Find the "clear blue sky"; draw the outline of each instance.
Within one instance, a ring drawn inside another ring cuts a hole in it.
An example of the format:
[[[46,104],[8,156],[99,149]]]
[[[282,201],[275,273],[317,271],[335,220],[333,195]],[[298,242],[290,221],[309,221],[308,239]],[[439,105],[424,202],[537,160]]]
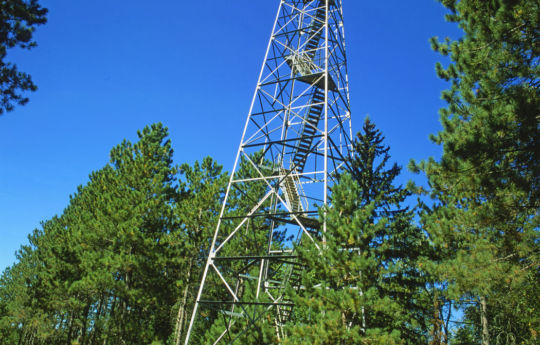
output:
[[[42,4],[50,10],[48,24],[39,28],[35,35],[39,47],[29,52],[11,51],[7,57],[33,76],[39,90],[31,95],[30,103],[0,118],[0,271],[14,262],[16,249],[27,242],[27,235],[44,220],[62,212],[77,185],[86,183],[89,172],[99,169],[107,163],[109,150],[125,138],[135,140],[137,130],[152,122],[162,122],[169,128],[174,149],[176,163],[189,162],[211,155],[229,170],[233,163],[279,1],[272,0],[124,1],[97,0],[91,1],[41,0]],[[454,25],[444,22],[444,7],[434,0],[403,1],[399,0],[375,1],[343,0],[349,64],[353,126],[358,131],[367,113],[385,134],[394,160],[405,166],[411,157],[418,159],[439,155],[441,149],[429,142],[428,135],[439,130],[438,110],[443,104],[439,92],[448,86],[435,76],[434,63],[442,58],[430,50],[428,39],[433,35],[457,37],[459,33]],[[417,178],[406,172],[401,179]]]

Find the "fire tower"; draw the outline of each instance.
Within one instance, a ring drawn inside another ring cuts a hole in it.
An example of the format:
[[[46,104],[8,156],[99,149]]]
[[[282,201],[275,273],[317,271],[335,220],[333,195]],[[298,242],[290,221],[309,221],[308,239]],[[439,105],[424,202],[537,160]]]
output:
[[[346,165],[351,149],[352,135],[342,5],[342,0],[281,0],[276,18],[224,200],[216,230],[206,253],[207,259],[185,341],[186,345],[196,343],[192,335],[195,324],[213,320],[211,342],[215,344],[239,344],[243,335],[259,330],[262,324],[272,329],[277,339],[284,337],[283,325],[294,318],[294,306],[288,297],[286,287],[301,289],[301,272],[308,269],[298,259],[294,249],[305,242],[323,237],[326,230],[325,222],[319,220],[318,208],[328,203],[328,194],[338,172]]]

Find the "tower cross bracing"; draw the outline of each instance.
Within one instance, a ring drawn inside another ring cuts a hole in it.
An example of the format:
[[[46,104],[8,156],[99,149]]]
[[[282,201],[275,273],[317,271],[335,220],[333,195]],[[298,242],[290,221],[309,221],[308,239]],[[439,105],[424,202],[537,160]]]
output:
[[[283,327],[294,315],[294,305],[287,295],[287,288],[301,289],[301,271],[307,269],[298,259],[295,248],[305,242],[324,237],[326,230],[325,220],[319,221],[318,208],[328,204],[329,189],[335,182],[338,173],[346,166],[351,150],[352,134],[342,4],[342,0],[281,0],[251,105],[215,232],[206,254],[207,258],[185,340],[186,345],[191,344],[193,330],[197,322],[212,328],[212,343],[217,344],[233,344],[250,332],[260,332],[261,325],[272,328],[277,339],[286,337]],[[212,319],[214,324],[204,324]]]

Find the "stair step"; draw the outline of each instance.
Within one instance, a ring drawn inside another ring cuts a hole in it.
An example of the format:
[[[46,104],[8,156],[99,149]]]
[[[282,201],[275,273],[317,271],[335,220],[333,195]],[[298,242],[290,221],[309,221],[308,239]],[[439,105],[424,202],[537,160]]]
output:
[[[329,0],[329,4],[330,6],[334,5],[335,1],[333,0]],[[326,0],[320,0],[319,2],[319,6],[326,4],[323,2]],[[314,0],[303,0],[303,3],[306,4]]]
[[[289,175],[283,179],[281,186],[284,192],[286,201],[291,212],[304,212],[303,206],[301,202],[299,192],[297,188],[297,182],[295,181],[293,176]],[[281,171],[282,174],[287,174],[288,172],[283,169]]]
[[[259,278],[245,274],[239,274],[238,276],[245,279],[253,280],[257,280]]]
[[[246,316],[242,313],[237,313],[229,311],[223,310],[221,310],[221,313],[228,316],[239,318],[243,318]]]

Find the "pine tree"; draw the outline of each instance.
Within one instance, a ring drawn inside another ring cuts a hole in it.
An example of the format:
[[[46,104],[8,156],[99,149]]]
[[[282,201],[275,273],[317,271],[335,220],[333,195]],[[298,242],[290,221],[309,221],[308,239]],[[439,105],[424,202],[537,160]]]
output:
[[[178,345],[183,341],[193,306],[200,277],[205,264],[205,253],[216,226],[228,178],[227,174],[222,171],[222,166],[218,165],[212,158],[207,157],[200,163],[196,161],[192,166],[183,163],[180,168],[180,173],[182,177],[179,189],[180,198],[174,210],[180,229],[170,234],[168,241],[172,248],[177,248],[176,259],[179,265],[176,275],[180,278],[176,283],[180,291],[176,308],[176,313],[174,337],[174,343]]]
[[[538,41],[540,6],[537,0],[510,0],[490,1],[468,0],[445,0],[441,1],[450,11],[447,20],[458,24],[465,34],[457,42],[447,39],[443,42],[432,39],[433,49],[450,58],[451,62],[445,69],[441,64],[437,64],[437,73],[443,79],[451,82],[451,88],[441,93],[448,106],[441,110],[442,131],[431,138],[444,149],[440,161],[429,160],[411,168],[423,170],[427,175],[434,204],[427,208],[422,221],[440,255],[431,268],[439,282],[447,284],[446,297],[464,304],[473,303],[476,312],[467,312],[465,321],[475,323],[476,337],[485,345],[516,335],[514,329],[527,330],[521,341],[525,344],[537,341],[538,318],[533,316],[538,310],[523,309],[516,313],[511,311],[523,305],[535,305],[539,298],[537,289],[531,296],[523,296],[518,292],[538,281],[540,249],[538,239],[540,199],[540,136],[538,110],[540,106]],[[478,318],[467,318],[474,313]]]
[[[167,341],[172,326],[169,319],[171,305],[175,303],[174,288],[175,277],[171,277],[168,271],[170,261],[175,258],[169,256],[168,245],[164,240],[174,228],[174,219],[172,205],[176,199],[175,180],[176,169],[172,164],[172,149],[167,130],[162,124],[155,124],[145,128],[138,133],[139,141],[133,144],[126,141],[111,150],[112,175],[106,186],[112,188],[110,203],[101,203],[105,209],[106,221],[114,226],[107,230],[115,232],[109,235],[115,239],[113,244],[111,262],[115,279],[115,290],[118,306],[116,319],[122,341],[135,344],[151,342],[155,340]]]
[[[181,165],[179,183],[176,168],[172,163],[172,150],[167,131],[160,123],[142,129],[135,143],[126,140],[112,149],[110,164],[90,174],[88,184],[78,187],[62,214],[44,222],[29,238],[29,244],[20,250],[17,262],[0,277],[0,334],[5,345],[92,344],[174,344],[182,340],[208,250],[208,245],[215,230],[228,176],[217,163],[208,157],[199,163]],[[259,198],[266,187],[254,182],[245,189],[246,194],[233,191],[230,196],[231,216],[250,205],[249,198]],[[217,327],[219,312],[213,311],[195,325],[195,336],[200,339]],[[246,238],[239,238],[226,253],[258,250]],[[243,161],[237,176],[246,176],[252,172],[251,163]],[[255,344],[261,341],[257,330],[247,335],[247,341]],[[215,289],[208,292],[221,300],[223,291]],[[254,227],[268,226],[264,220],[253,222]],[[222,230],[225,235],[232,229],[226,223]]]
[[[414,213],[402,204],[411,193],[402,187],[393,184],[401,169],[395,164],[388,169],[389,149],[383,143],[384,137],[367,118],[362,133],[358,134],[354,144],[354,156],[350,163],[351,171],[341,176],[339,183],[332,188],[331,207],[321,212],[326,218],[327,230],[317,245],[298,246],[299,256],[311,270],[303,276],[303,287],[295,297],[296,311],[300,316],[296,325],[291,326],[289,338],[285,340],[284,344],[421,344],[426,342],[427,329],[426,318],[429,309],[424,302],[425,296],[422,291],[426,285],[425,277],[416,263],[423,254],[426,243],[423,232],[415,226],[413,221]]]
[[[32,40],[33,33],[37,26],[46,23],[47,19],[46,16],[48,11],[39,4],[37,0],[2,0],[0,8],[0,115],[14,109],[14,104],[24,105],[28,102],[28,98],[23,96],[20,92],[37,90],[36,86],[29,75],[18,70],[16,65],[5,60],[8,50],[16,47],[24,49],[30,49],[36,46],[36,42]]]
[[[0,293],[2,298],[3,312],[0,316],[0,331],[2,342],[7,345],[28,344],[31,342],[40,343],[43,339],[47,337],[46,333],[50,331],[52,325],[43,307],[44,297],[41,290],[36,291],[33,287],[40,285],[40,280],[39,273],[43,268],[38,260],[33,247],[30,245],[24,245],[16,254],[18,262],[4,271],[0,280]]]
[[[62,343],[83,345],[90,344],[148,344],[155,341],[165,343],[172,333],[171,310],[179,295],[175,283],[183,273],[178,271],[177,257],[182,252],[169,241],[170,235],[176,231],[173,207],[178,198],[175,182],[176,169],[172,164],[172,148],[167,136],[167,129],[160,124],[147,127],[139,133],[139,140],[135,143],[125,141],[111,151],[111,164],[91,174],[89,183],[78,188],[62,215],[45,222],[29,237],[30,245],[21,249],[18,262],[2,276],[1,294],[8,296],[7,303],[2,308],[6,314],[0,316],[1,333],[9,333],[11,344],[31,344],[38,345]]]

